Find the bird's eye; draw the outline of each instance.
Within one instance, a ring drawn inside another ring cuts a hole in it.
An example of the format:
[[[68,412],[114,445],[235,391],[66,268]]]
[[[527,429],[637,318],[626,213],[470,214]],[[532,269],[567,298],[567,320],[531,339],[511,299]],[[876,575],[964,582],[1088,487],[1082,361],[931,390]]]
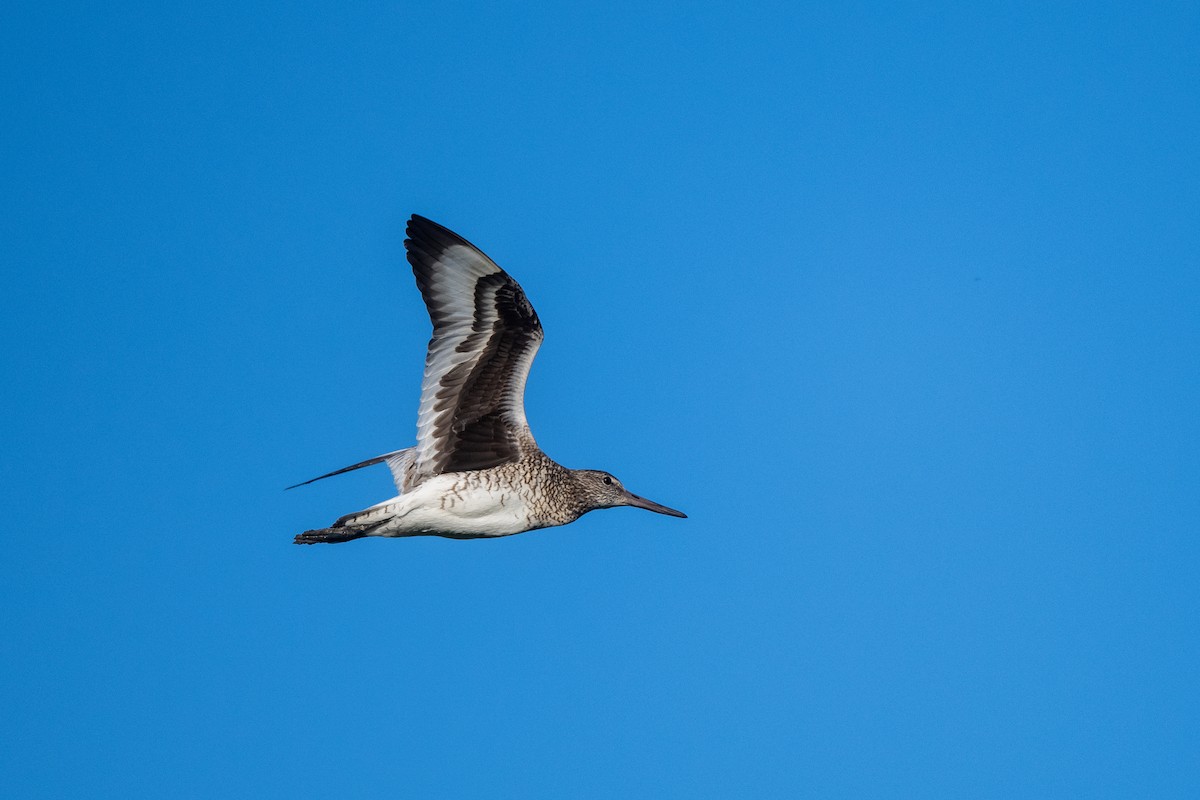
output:
[[[606,476],[603,478],[603,482],[607,485],[612,485],[613,481],[612,477],[610,476]]]

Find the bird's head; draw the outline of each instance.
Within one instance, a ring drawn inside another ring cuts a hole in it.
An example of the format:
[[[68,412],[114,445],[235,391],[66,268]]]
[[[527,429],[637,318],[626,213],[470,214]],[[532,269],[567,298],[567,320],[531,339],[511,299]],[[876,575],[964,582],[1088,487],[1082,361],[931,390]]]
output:
[[[589,509],[596,509],[623,506],[630,506],[685,519],[687,514],[654,502],[634,494],[625,489],[618,479],[606,472],[594,470],[575,470],[574,473]]]

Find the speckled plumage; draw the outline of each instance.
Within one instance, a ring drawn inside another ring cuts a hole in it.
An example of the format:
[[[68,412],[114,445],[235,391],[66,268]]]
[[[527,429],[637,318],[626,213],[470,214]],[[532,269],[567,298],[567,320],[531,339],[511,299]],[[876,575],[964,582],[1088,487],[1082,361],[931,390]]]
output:
[[[409,223],[404,247],[435,329],[427,353],[419,412],[417,446],[379,456],[305,482],[313,481],[379,463],[387,463],[400,494],[394,498],[341,518],[328,528],[307,531],[295,537],[296,544],[335,543],[370,536],[393,537],[431,535],[453,538],[480,538],[502,536],[568,523],[594,509],[628,505],[680,517],[686,515],[628,492],[607,472],[565,469],[539,450],[524,416],[523,395],[529,369],[544,336],[537,314],[516,281],[464,238],[416,214]]]

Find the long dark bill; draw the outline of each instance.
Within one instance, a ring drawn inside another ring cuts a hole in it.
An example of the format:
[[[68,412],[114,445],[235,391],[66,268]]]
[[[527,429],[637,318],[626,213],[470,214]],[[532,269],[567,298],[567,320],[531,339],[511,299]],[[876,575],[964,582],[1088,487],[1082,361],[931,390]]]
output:
[[[627,504],[631,506],[644,509],[658,513],[686,519],[687,515],[680,511],[667,507],[631,493],[628,493]]]

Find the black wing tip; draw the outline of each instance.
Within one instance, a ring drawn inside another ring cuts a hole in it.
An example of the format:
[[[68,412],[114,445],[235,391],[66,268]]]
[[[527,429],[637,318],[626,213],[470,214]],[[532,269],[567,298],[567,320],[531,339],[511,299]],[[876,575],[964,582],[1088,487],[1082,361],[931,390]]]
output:
[[[442,230],[446,230],[443,226],[426,217],[414,213],[409,218],[406,225],[406,234],[411,238],[416,233],[420,233],[423,229]]]
[[[450,246],[460,245],[471,249],[484,259],[492,261],[481,249],[456,232],[426,217],[415,213],[410,216],[405,229],[406,237],[404,245],[411,262],[414,255],[414,250],[424,251],[423,257],[435,259]]]
[[[363,461],[347,467],[342,468],[308,480],[285,488],[284,491],[289,490],[310,484],[320,480],[339,475],[365,467],[370,466],[386,461],[387,458],[401,451],[395,451]]]
[[[442,225],[426,217],[414,213],[410,217],[406,225],[405,233],[407,238],[405,242],[407,248],[412,241],[433,241],[445,246],[442,240],[449,239],[451,243],[458,241],[467,243],[464,238]]]

